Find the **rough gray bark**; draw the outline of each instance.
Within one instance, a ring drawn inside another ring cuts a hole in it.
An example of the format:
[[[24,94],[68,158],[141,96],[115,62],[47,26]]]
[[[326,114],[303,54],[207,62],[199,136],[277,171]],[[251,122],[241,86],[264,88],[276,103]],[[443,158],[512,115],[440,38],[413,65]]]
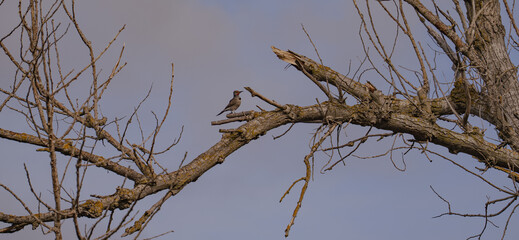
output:
[[[481,77],[485,84],[482,93],[485,102],[488,103],[487,109],[493,117],[485,120],[492,122],[500,132],[500,137],[514,148],[514,150],[519,151],[519,83],[517,77],[517,68],[511,61],[505,42],[505,36],[506,32],[501,19],[500,1],[494,0],[492,1],[465,1],[468,15],[468,19],[473,29],[468,29],[466,38],[470,41],[466,44],[471,46],[468,51],[474,52],[474,54],[477,58],[471,60],[471,65],[476,67]]]

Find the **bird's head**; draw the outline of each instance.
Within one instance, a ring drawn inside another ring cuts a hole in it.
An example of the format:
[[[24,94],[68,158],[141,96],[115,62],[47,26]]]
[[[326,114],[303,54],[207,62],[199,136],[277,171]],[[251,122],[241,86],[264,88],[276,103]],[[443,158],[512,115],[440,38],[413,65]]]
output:
[[[241,92],[244,92],[242,91],[235,90],[233,93],[234,96],[238,96]]]

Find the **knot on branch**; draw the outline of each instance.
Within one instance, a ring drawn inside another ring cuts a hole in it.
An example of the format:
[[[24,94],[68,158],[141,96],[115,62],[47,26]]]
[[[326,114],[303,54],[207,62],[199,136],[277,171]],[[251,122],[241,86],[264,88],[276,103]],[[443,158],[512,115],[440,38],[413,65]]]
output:
[[[266,134],[263,132],[258,132],[256,127],[252,126],[251,126],[247,128],[239,128],[234,130],[233,133],[237,135],[235,135],[238,141],[246,142],[250,142],[252,140],[256,139],[260,136]]]
[[[382,120],[378,117],[381,111],[382,111],[380,107],[378,107],[375,105],[364,102],[360,102],[362,103],[352,106],[352,107],[354,118],[363,119],[364,119],[364,122],[369,122],[369,125],[373,125],[376,124]]]
[[[452,101],[457,107],[465,109],[467,106],[469,94],[472,102],[474,102],[478,100],[479,95],[473,85],[470,85],[460,78],[454,82],[454,87],[449,96],[450,101]],[[468,92],[467,90],[468,87]]]
[[[32,226],[32,230],[36,230],[40,225],[39,222],[35,221],[30,225]]]
[[[117,200],[119,206],[117,206],[121,209],[130,207],[130,204],[133,202],[134,198],[134,194],[131,190],[123,188],[118,188],[116,194],[118,197],[119,198],[118,201]]]
[[[136,221],[133,226],[126,228],[124,234],[123,233],[121,237],[125,237],[130,235],[134,233],[143,229],[143,226],[150,216],[151,213],[147,212],[149,211],[146,211],[143,216]]]
[[[484,141],[483,136],[484,136],[484,132],[479,128],[475,126],[468,129],[471,131],[467,131],[463,134],[467,134],[480,140]]]
[[[96,129],[97,126],[104,126],[106,123],[108,118],[104,117],[100,119],[95,119],[89,112],[85,112],[84,115],[86,115],[84,119],[84,125],[87,127]]]
[[[101,216],[104,208],[103,207],[103,203],[99,200],[87,200],[86,202],[80,205],[80,207],[82,210],[82,214],[90,218],[97,218]]]
[[[289,119],[293,120],[297,118],[297,114],[295,110],[294,112],[294,105],[287,104],[283,110],[283,113],[285,113]]]
[[[124,188],[120,188],[118,187],[115,194],[108,196],[111,197],[115,197],[115,199],[111,205],[110,204],[110,209],[116,209],[114,208],[123,209],[129,208],[136,198],[134,193],[132,190]]]

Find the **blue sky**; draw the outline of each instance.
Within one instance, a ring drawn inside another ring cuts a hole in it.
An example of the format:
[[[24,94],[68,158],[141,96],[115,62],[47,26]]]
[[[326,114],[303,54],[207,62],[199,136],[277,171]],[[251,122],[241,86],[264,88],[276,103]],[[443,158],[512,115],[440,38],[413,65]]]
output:
[[[153,1],[93,0],[77,2],[78,18],[83,29],[99,51],[125,23],[127,27],[102,62],[104,76],[108,74],[123,44],[126,48],[124,58],[128,65],[113,82],[107,96],[101,102],[102,112],[109,120],[129,114],[152,86],[152,94],[139,113],[146,130],[151,131],[154,123],[151,111],[163,114],[168,93],[171,61],[175,64],[175,76],[172,111],[160,137],[160,147],[166,146],[177,137],[183,125],[184,134],[179,144],[158,160],[170,170],[176,169],[187,150],[189,161],[210,147],[220,139],[219,127],[210,125],[230,98],[233,90],[248,86],[280,103],[288,103],[302,106],[316,104],[315,97],[324,102],[325,97],[311,82],[295,69],[284,70],[285,64],[271,52],[270,45],[289,50],[317,59],[314,50],[301,28],[302,23],[312,37],[325,64],[345,74],[350,60],[355,67],[364,56],[358,34],[359,20],[351,1],[186,1]],[[431,191],[430,185],[451,202],[454,211],[481,214],[487,197],[496,198],[501,195],[476,178],[442,159],[436,158],[431,162],[415,151],[405,156],[408,171],[402,172],[395,169],[388,157],[369,159],[349,158],[346,163],[325,174],[316,172],[290,234],[290,239],[463,239],[481,232],[484,220],[455,217],[431,218],[446,211],[448,207]],[[170,199],[152,221],[142,237],[149,237],[171,230],[176,231],[160,239],[282,239],[296,203],[301,185],[297,185],[281,204],[279,199],[294,180],[304,176],[303,158],[308,153],[310,137],[317,125],[298,124],[283,138],[273,140],[271,136],[283,133],[287,127],[275,129],[229,156],[223,164],[215,167]],[[26,164],[40,192],[51,199],[48,160],[45,154],[35,152],[33,147],[0,139],[0,150],[4,154],[1,160],[0,182],[9,186],[22,196],[30,198],[22,163]],[[103,170],[89,169],[85,191],[111,195],[121,180]],[[63,58],[68,58],[65,68],[78,70],[88,59],[86,49],[77,43],[77,36],[72,31],[62,45]],[[12,112],[1,112],[0,127],[26,132],[23,118]],[[385,152],[391,144],[391,140],[380,142],[370,141],[360,149],[359,155],[372,155]],[[24,214],[23,209],[4,191],[0,191],[1,211],[16,214]],[[396,58],[402,66],[415,67],[416,62],[407,45],[397,45]],[[0,87],[8,87],[14,73],[3,55],[0,59]],[[8,20],[14,16],[11,5],[0,6],[0,33],[5,33],[13,24]],[[392,43],[394,27],[381,15],[375,15],[386,43]],[[258,105],[267,110],[271,107],[243,92],[241,110],[252,110]],[[40,237],[41,231],[31,231],[28,226],[24,231],[10,235],[1,235],[1,239],[32,239]],[[495,221],[501,228],[489,227],[483,239],[498,239],[505,221],[501,218]],[[343,131],[343,140],[362,136],[367,129],[359,127],[349,127]],[[468,167],[480,166],[473,158],[461,154],[450,156]],[[484,174],[501,185],[509,184],[507,177],[491,170]],[[384,90],[385,83],[374,74],[368,73],[364,78]],[[163,194],[158,194],[138,204],[143,212]],[[412,25],[423,42],[433,45],[419,25]],[[316,170],[320,168],[328,159],[320,152],[316,157]],[[519,230],[510,228],[507,239],[517,239]],[[75,237],[70,222],[65,236]],[[79,98],[83,89],[79,84],[74,90]],[[235,128],[239,123],[231,123],[220,128]],[[516,226],[519,220],[515,215],[510,226]],[[133,131],[131,136],[139,140],[138,131]],[[445,68],[445,77],[450,78],[450,69]]]

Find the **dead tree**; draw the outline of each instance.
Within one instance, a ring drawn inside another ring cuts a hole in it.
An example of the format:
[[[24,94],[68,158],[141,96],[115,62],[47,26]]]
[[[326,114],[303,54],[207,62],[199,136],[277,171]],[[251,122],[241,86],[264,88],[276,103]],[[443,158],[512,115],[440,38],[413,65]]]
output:
[[[23,216],[12,216],[0,209],[0,221],[7,224],[0,232],[9,233],[19,231],[30,225],[62,239],[62,221],[73,220],[78,239],[107,239],[119,231],[124,231],[123,236],[140,233],[164,202],[244,145],[278,127],[300,123],[312,123],[318,126],[309,152],[303,160],[307,171],[289,187],[285,195],[299,182],[303,182],[299,200],[285,232],[287,237],[300,208],[313,172],[313,157],[318,150],[329,154],[330,158],[322,167],[323,171],[331,170],[353,154],[359,146],[372,138],[392,140],[394,144],[385,155],[398,151],[418,150],[428,157],[443,158],[464,169],[503,193],[506,197],[487,201],[486,206],[505,202],[502,210],[471,215],[449,211],[445,214],[484,218],[486,222],[508,210],[509,219],[517,208],[519,168],[519,86],[516,67],[510,56],[517,53],[519,32],[513,14],[515,5],[497,0],[472,0],[444,2],[409,0],[354,2],[361,22],[360,33],[366,57],[356,73],[344,75],[298,53],[272,48],[277,57],[302,73],[326,95],[327,99],[310,106],[281,104],[249,88],[249,92],[272,106],[273,110],[250,111],[226,115],[228,119],[211,123],[217,125],[238,121],[246,122],[234,129],[221,129],[222,139],[195,158],[182,163],[177,171],[167,171],[160,166],[160,155],[171,148],[156,149],[155,140],[169,112],[173,86],[173,66],[169,101],[165,105],[165,115],[156,117],[155,129],[138,143],[126,138],[126,133],[132,120],[138,121],[137,110],[126,119],[105,119],[99,110],[101,98],[118,72],[126,65],[120,61],[124,46],[108,77],[99,75],[98,61],[117,38],[118,33],[102,52],[97,53],[75,18],[74,1],[57,0],[44,6],[37,0],[19,3],[19,24],[0,38],[0,47],[16,69],[11,89],[2,89],[0,112],[11,110],[21,114],[32,131],[26,133],[0,128],[0,138],[37,146],[39,151],[48,152],[51,169],[53,202],[44,202],[32,187],[28,171],[27,180],[42,209],[26,205],[9,186],[0,185],[22,204],[28,213]],[[110,195],[81,196],[83,179],[87,168],[103,168],[121,177],[121,185]],[[78,35],[89,54],[89,62],[78,70],[67,71],[62,68],[59,56],[61,37],[71,31]],[[393,45],[384,45],[371,13],[377,8],[393,20],[398,37]],[[400,66],[392,53],[397,42],[408,44],[415,55],[419,67],[413,70]],[[453,154],[467,154],[483,164],[483,168],[469,169],[446,155],[427,149],[428,143],[442,146]],[[409,20],[411,15],[416,16],[437,45],[431,50],[414,36]],[[80,218],[110,219],[105,232],[99,236],[93,235],[97,222],[88,231],[81,231],[78,222]],[[130,216],[137,201],[160,192],[164,196],[140,216]],[[59,172],[57,165],[74,164],[75,193],[68,193],[63,188],[64,172]],[[500,187],[478,174],[493,168],[511,178],[510,187]],[[364,137],[356,139],[340,139],[340,132],[352,124],[371,127]],[[434,68],[436,53],[451,62],[452,68],[448,79],[441,79]],[[489,138],[483,129],[472,124],[471,117],[484,120],[494,126],[500,139],[496,142]],[[77,99],[68,94],[71,88],[86,78],[90,85],[85,98]],[[362,80],[362,71],[375,71],[380,79]],[[116,208],[127,212],[117,223],[111,221]],[[60,13],[68,18],[68,25],[54,22],[54,16]],[[5,41],[20,36],[19,45],[10,48]],[[335,135],[334,146],[324,147],[323,143]],[[501,16],[502,6],[508,15]],[[507,220],[503,233],[503,237],[509,224]],[[370,133],[372,128],[379,129],[377,133]],[[126,181],[132,182],[134,186],[128,187]],[[346,149],[351,149],[347,154],[341,153]],[[381,59],[384,65],[376,64]]]

